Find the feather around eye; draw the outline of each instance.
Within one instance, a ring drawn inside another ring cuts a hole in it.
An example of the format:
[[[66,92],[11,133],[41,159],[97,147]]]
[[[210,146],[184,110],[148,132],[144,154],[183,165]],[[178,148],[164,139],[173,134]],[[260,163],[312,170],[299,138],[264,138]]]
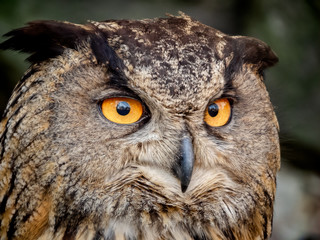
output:
[[[227,98],[223,98],[215,101],[207,107],[205,113],[204,120],[209,126],[214,127],[220,127],[226,125],[229,121],[231,117],[231,107],[230,102]]]
[[[105,118],[112,122],[120,124],[131,124],[137,122],[141,117],[143,113],[143,107],[140,101],[131,98],[121,97],[115,97],[113,98],[108,98],[103,101],[101,105],[102,114],[103,114]]]

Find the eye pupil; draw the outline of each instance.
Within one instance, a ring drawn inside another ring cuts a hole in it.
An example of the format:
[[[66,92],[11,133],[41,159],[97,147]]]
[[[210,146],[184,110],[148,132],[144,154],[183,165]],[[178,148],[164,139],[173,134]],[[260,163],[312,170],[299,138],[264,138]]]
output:
[[[116,109],[118,113],[119,114],[123,116],[127,115],[127,113],[128,115],[130,111],[130,107],[129,103],[122,101],[118,103]]]
[[[219,109],[219,108],[217,104],[210,104],[212,105],[208,106],[208,112],[211,117],[213,117],[217,116]]]

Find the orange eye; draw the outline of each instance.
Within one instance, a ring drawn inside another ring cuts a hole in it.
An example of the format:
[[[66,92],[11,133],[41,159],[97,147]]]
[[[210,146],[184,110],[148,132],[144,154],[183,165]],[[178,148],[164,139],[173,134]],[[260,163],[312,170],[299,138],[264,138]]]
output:
[[[207,107],[205,112],[204,121],[210,126],[214,127],[218,127],[223,126],[227,124],[231,116],[231,108],[229,100],[225,98],[223,98],[215,101]]]
[[[142,116],[143,110],[142,104],[137,100],[129,98],[123,97],[116,97],[112,98],[108,98],[103,101],[101,107],[102,112],[105,117],[109,120],[116,123],[121,124],[129,124],[137,122],[140,118]]]

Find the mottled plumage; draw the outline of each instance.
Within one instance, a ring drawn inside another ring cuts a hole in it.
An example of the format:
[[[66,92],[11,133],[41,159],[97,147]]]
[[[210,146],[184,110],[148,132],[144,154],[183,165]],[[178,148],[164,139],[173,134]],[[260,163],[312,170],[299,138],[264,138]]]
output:
[[[140,20],[111,20],[103,22],[90,22],[84,25],[53,21],[38,21],[8,33],[9,39],[0,45],[1,49],[12,49],[30,53],[29,61],[33,64],[17,85],[9,101],[0,126],[0,203],[1,239],[166,239],[268,239],[271,233],[276,177],[280,164],[278,132],[278,124],[263,81],[263,70],[277,62],[277,58],[266,44],[254,38],[227,35],[182,14],[165,18]],[[102,114],[101,103],[105,98],[126,97],[135,99],[142,103],[143,115],[137,122],[130,124],[118,124],[108,120]],[[229,99],[232,109],[232,115],[228,123],[220,127],[210,127],[203,119],[209,103],[222,98]],[[185,162],[185,158],[189,159],[190,166]],[[186,157],[182,154],[192,154]]]

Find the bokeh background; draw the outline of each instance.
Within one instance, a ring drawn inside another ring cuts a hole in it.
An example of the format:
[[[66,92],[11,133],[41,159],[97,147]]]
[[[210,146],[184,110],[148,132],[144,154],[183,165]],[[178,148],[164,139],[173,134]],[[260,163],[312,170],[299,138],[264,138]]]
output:
[[[26,22],[39,19],[46,19],[65,20],[83,24],[87,20],[99,20],[128,18],[133,19],[164,17],[166,13],[176,14],[181,11],[202,22],[229,34],[253,36],[267,42],[279,56],[280,61],[278,65],[266,71],[266,83],[280,123],[282,152],[282,167],[278,177],[278,188],[275,205],[274,228],[272,240],[320,240],[320,234],[320,0],[208,0],[58,0],[54,1],[32,0],[0,0],[0,36],[12,29],[23,26]],[[0,51],[0,115],[2,113],[14,86],[27,68],[29,64],[24,61],[27,55],[8,51]],[[6,38],[0,38],[1,42]]]

